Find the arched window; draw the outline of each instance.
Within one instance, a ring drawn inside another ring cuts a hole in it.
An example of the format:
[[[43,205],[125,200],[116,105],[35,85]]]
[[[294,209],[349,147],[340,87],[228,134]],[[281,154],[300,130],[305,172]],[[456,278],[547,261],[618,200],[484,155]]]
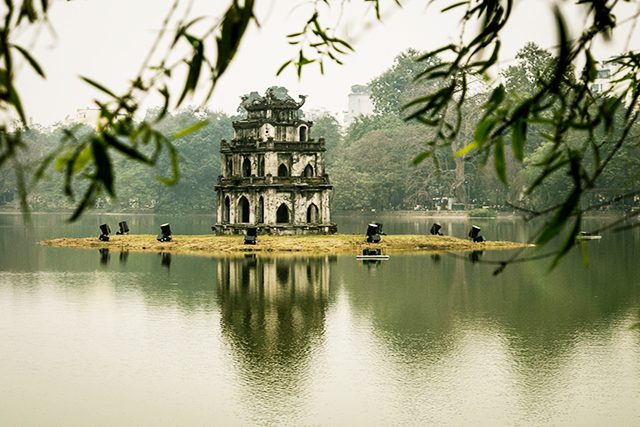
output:
[[[308,163],[304,170],[304,177],[313,177],[314,175],[314,170],[312,165]]]
[[[230,201],[229,196],[226,196],[224,200],[223,215],[223,223],[228,223],[230,219]]]
[[[307,141],[307,127],[305,126],[300,126],[299,131],[299,139],[302,143],[303,142]]]
[[[260,156],[259,158],[258,165],[258,176],[263,177],[265,174],[265,163],[264,156]]]
[[[261,196],[258,201],[257,212],[257,218],[256,223],[264,223],[264,201],[262,196]]]
[[[233,165],[232,158],[229,157],[227,161],[227,177],[231,177],[233,174]]]
[[[288,175],[289,175],[287,166],[283,163],[278,167],[278,177],[288,177]]]
[[[243,162],[242,167],[242,171],[243,177],[250,177],[251,175],[251,162],[249,158],[247,157],[246,157]]]
[[[319,217],[318,212],[319,214],[318,207],[313,203],[311,204],[310,204],[307,210],[307,223],[312,224],[318,223],[319,221]]]
[[[282,203],[278,208],[276,214],[276,223],[282,224],[285,223],[289,223],[289,210],[286,204]]]
[[[235,222],[245,223],[249,223],[250,213],[250,207],[249,202],[245,196],[243,196],[239,199],[238,204],[238,218],[240,220]]]

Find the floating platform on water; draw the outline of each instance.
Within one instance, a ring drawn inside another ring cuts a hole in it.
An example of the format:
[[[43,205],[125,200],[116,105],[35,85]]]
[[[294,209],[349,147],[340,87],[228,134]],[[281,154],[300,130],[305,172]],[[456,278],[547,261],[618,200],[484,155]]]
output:
[[[356,258],[358,260],[387,260],[391,257],[388,255],[357,255]]]
[[[373,248],[374,247],[363,248],[361,255],[357,255],[355,259],[362,260],[387,260],[391,257],[382,253],[382,249],[377,247]]]
[[[576,240],[578,241],[595,240],[599,240],[603,237],[602,236],[596,235],[594,236],[576,236]]]
[[[258,236],[255,245],[244,245],[244,235],[221,236],[213,235],[172,235],[172,242],[158,242],[155,235],[111,235],[108,242],[100,241],[97,237],[63,238],[41,241],[43,245],[57,247],[94,249],[106,248],[118,251],[133,251],[185,253],[199,255],[217,255],[251,253],[278,254],[361,254],[363,249],[372,246],[363,235],[336,234],[332,235]],[[411,252],[423,252],[427,253],[455,251],[500,250],[514,249],[531,246],[527,243],[500,241],[487,241],[480,243],[475,243],[469,240],[448,236],[418,235],[385,235],[380,243],[373,245],[386,253]]]
[[[586,232],[581,232],[574,238],[578,241],[589,240],[599,240],[603,237],[601,235],[593,234]]]

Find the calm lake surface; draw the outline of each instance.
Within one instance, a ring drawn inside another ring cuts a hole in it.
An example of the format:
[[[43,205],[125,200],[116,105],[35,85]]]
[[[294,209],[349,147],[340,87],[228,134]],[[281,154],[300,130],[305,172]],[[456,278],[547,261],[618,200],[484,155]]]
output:
[[[587,268],[579,251],[573,251],[556,270],[549,271],[550,259],[511,265],[497,277],[485,261],[505,259],[505,252],[428,255],[392,255],[390,260],[371,265],[356,261],[354,256],[217,258],[40,247],[38,240],[63,236],[99,236],[98,224],[127,220],[133,233],[159,233],[159,224],[169,221],[175,234],[206,234],[213,220],[206,216],[88,215],[70,226],[62,215],[33,215],[31,226],[25,226],[19,215],[0,214],[0,426],[168,425],[327,425],[331,426],[378,425],[532,425],[621,426],[640,425],[640,329],[631,327],[640,321],[640,229],[608,235],[587,244],[590,264]],[[433,221],[427,218],[409,218],[336,216],[340,232],[364,233],[367,221],[381,220],[387,233],[426,233]],[[474,221],[488,239],[526,241],[533,229],[520,220]],[[471,221],[440,219],[446,234],[466,237]]]

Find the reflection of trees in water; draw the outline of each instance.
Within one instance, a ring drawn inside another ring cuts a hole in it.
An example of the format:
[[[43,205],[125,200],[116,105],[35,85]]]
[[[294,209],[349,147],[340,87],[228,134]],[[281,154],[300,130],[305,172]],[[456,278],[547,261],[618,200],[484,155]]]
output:
[[[343,271],[344,281],[351,284],[346,290],[352,294],[352,300],[358,302],[352,306],[355,311],[363,310],[362,316],[370,318],[375,328],[373,332],[405,368],[414,365],[424,367],[429,364],[436,363],[454,350],[455,340],[455,318],[454,303],[451,299],[450,292],[440,292],[434,287],[435,283],[446,283],[449,289],[459,285],[456,276],[462,271],[454,269],[441,269],[440,265],[446,262],[447,256],[395,256],[373,269],[360,269],[349,271]]]
[[[136,292],[150,306],[158,309],[178,307],[184,315],[198,315],[204,312],[212,312],[217,310],[213,285],[213,277],[215,273],[215,260],[211,258],[177,255],[165,252],[151,253],[140,253],[124,251],[111,250],[111,256],[107,263],[109,271],[113,273],[112,277],[118,287],[129,292]]]
[[[300,392],[304,385],[311,356],[323,337],[329,288],[330,267],[328,258],[258,258],[253,255],[248,255],[243,258],[219,259],[217,263],[217,290],[220,305],[222,334],[227,338],[234,349],[236,360],[251,397],[261,410],[269,412],[292,411],[290,401],[301,397]]]
[[[543,390],[562,387],[554,383],[564,371],[568,360],[581,348],[605,343],[618,332],[623,320],[637,304],[640,297],[637,278],[640,274],[640,266],[632,257],[638,253],[637,241],[628,236],[626,242],[612,241],[590,247],[591,268],[584,267],[579,253],[573,253],[550,273],[548,261],[510,265],[505,272],[497,276],[492,275],[493,266],[481,263],[486,259],[499,259],[500,253],[487,251],[474,263],[468,258],[473,254],[444,255],[437,260],[429,256],[395,256],[373,274],[367,271],[340,272],[350,284],[346,289],[354,302],[353,309],[372,319],[376,335],[395,361],[390,367],[403,371],[404,375],[419,372],[423,374],[429,370],[429,364],[444,364],[458,353],[459,346],[483,340],[467,340],[473,337],[495,337],[496,351],[506,358],[523,393],[536,395],[532,404],[546,404]],[[481,354],[489,349],[478,347],[477,351]],[[489,352],[480,357],[491,357]],[[620,248],[635,248],[628,251]]]

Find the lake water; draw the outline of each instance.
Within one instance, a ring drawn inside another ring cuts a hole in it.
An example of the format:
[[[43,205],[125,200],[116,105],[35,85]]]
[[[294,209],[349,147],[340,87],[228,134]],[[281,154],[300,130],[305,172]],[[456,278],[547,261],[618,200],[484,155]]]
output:
[[[25,226],[18,215],[0,215],[0,426],[170,425],[366,426],[479,425],[640,425],[640,329],[631,327],[640,321],[640,229],[609,235],[587,244],[590,264],[587,268],[579,251],[573,251],[556,270],[549,271],[549,260],[513,264],[497,277],[488,261],[505,258],[504,252],[427,255],[392,255],[388,261],[365,265],[353,256],[219,258],[40,247],[38,240],[62,236],[99,236],[98,223],[127,220],[133,233],[158,233],[160,223],[170,221],[175,234],[207,233],[213,220],[206,216],[173,217],[88,215],[70,226],[61,215],[33,215],[31,226]],[[489,240],[526,240],[533,230],[519,220],[475,221]],[[387,233],[425,233],[431,225],[430,219],[380,217]],[[364,232],[370,217],[336,217],[341,232]],[[472,222],[441,219],[446,234],[465,236]]]

